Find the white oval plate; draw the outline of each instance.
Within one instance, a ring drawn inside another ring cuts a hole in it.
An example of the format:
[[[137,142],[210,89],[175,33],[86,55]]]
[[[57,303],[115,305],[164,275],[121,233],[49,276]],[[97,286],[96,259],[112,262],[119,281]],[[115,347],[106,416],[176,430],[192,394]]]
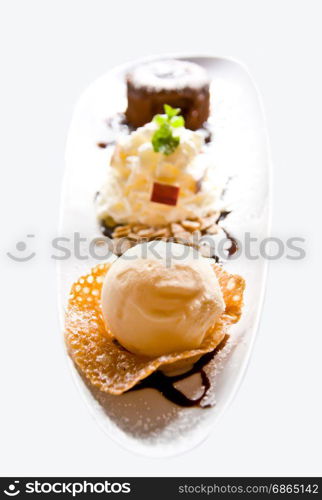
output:
[[[241,321],[231,329],[231,340],[227,348],[218,354],[208,369],[212,382],[212,397],[217,402],[211,409],[181,408],[164,399],[157,391],[150,389],[136,391],[120,396],[105,395],[85,382],[70,359],[69,362],[75,381],[90,410],[108,435],[126,448],[143,455],[162,457],[178,454],[192,448],[204,440],[235,394],[244,374],[257,330],[264,292],[267,266],[263,259],[249,260],[244,256],[225,264],[226,269],[241,274],[246,280],[245,305]],[[217,165],[233,178],[229,186],[229,197],[232,201],[234,210],[224,224],[236,236],[242,240],[247,230],[253,237],[264,238],[269,235],[270,209],[270,159],[266,126],[260,99],[254,84],[246,69],[235,61],[216,57],[181,55],[171,55],[196,62],[206,68],[212,80],[211,89],[214,136],[214,154]],[[97,143],[106,139],[106,118],[126,109],[124,76],[130,67],[142,60],[115,68],[93,83],[82,95],[77,105],[69,132],[66,154],[66,165],[61,212],[61,236],[71,237],[75,231],[88,240],[82,244],[85,256],[89,240],[100,235],[96,222],[93,198],[105,179],[110,150],[97,148]],[[60,261],[58,270],[62,319],[72,281],[98,262],[90,258],[83,260],[73,256],[67,260]],[[198,386],[198,381],[195,376],[184,383],[189,391]]]

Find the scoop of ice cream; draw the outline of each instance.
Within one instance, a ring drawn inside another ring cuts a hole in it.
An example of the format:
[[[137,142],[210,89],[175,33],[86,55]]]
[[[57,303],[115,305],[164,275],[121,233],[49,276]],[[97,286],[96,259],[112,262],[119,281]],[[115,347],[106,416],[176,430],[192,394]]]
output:
[[[182,245],[160,241],[138,244],[113,263],[105,278],[102,291],[102,313],[107,326],[120,344],[133,353],[154,357],[173,352],[178,352],[199,347],[206,333],[226,308],[218,280],[209,261],[192,248]]]
[[[220,207],[220,196],[225,180],[213,163],[213,156],[210,151],[204,148],[204,140],[198,132],[194,132],[183,127],[175,128],[175,135],[180,138],[180,143],[173,153],[169,155],[154,151],[152,143],[152,138],[158,126],[155,122],[151,122],[118,141],[108,169],[106,181],[102,187],[96,201],[96,206],[98,218],[105,220],[111,217],[117,223],[134,223],[139,222],[144,224],[160,226],[194,216],[203,216]],[[151,194],[155,182],[178,187],[179,195],[175,206],[170,205],[160,202],[151,201]]]

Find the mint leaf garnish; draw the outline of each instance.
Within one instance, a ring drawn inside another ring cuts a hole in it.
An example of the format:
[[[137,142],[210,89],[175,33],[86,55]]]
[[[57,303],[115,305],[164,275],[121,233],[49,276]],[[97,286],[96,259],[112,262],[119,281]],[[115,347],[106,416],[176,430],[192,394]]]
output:
[[[161,125],[167,121],[167,119],[164,114],[163,116],[159,114],[154,116],[153,121],[155,121],[158,125],[162,126]]]
[[[180,112],[180,108],[173,108],[165,103],[164,107],[165,113],[164,115],[156,115],[153,120],[160,126],[154,133],[152,138],[152,142],[153,148],[155,152],[160,152],[166,155],[173,153],[180,143],[180,137],[173,135],[173,129],[184,126],[184,119],[182,116],[178,116]]]
[[[166,104],[164,106],[164,110],[168,118],[170,119],[175,116],[176,116],[180,113],[181,109],[179,108],[172,108],[170,105]]]
[[[184,118],[181,116],[174,116],[176,117],[172,117],[170,121],[171,126],[175,128],[182,127],[184,126],[185,122],[184,123]]]
[[[180,137],[173,136],[171,128],[168,123],[163,123],[158,130],[157,129],[152,138],[152,142],[153,148],[155,152],[160,152],[166,155],[170,155],[176,149],[180,142]]]

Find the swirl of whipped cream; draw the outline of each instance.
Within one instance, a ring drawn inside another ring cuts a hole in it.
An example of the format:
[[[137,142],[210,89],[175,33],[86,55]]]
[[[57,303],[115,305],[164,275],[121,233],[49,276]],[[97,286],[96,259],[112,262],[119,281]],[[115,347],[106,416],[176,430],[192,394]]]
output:
[[[210,150],[204,148],[204,140],[201,134],[182,127],[175,129],[175,135],[180,136],[180,143],[174,152],[168,156],[154,151],[151,140],[154,133],[158,127],[155,122],[151,122],[133,132],[119,141],[115,148],[107,174],[107,178],[96,201],[97,214],[99,219],[104,220],[113,219],[117,224],[128,223],[140,223],[155,226],[162,226],[191,217],[201,217],[218,208],[220,196],[224,184],[218,178]],[[180,188],[176,206],[171,206],[166,204],[150,201],[154,182],[169,184]]]

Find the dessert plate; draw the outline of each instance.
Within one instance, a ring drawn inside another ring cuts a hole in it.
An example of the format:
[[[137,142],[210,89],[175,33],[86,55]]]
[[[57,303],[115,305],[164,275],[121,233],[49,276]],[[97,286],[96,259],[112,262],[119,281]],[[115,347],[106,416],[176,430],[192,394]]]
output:
[[[204,440],[216,423],[235,394],[243,377],[252,349],[260,317],[266,280],[267,261],[258,255],[257,259],[248,259],[247,234],[260,241],[269,236],[270,216],[270,158],[266,125],[259,94],[247,70],[240,64],[232,60],[216,57],[173,54],[169,56],[193,61],[206,68],[211,78],[211,124],[213,135],[213,151],[215,162],[223,170],[230,181],[225,194],[225,202],[233,209],[225,221],[225,228],[240,241],[240,253],[224,263],[226,270],[242,275],[246,281],[245,304],[241,320],[231,329],[229,341],[208,366],[207,370],[212,383],[209,399],[216,404],[209,408],[182,408],[168,401],[156,390],[144,389],[117,396],[108,395],[90,386],[77,370],[66,353],[74,380],[94,417],[108,435],[129,450],[149,456],[163,457],[177,454],[189,450]],[[62,197],[60,235],[66,238],[73,251],[68,259],[60,260],[58,265],[59,291],[62,326],[69,292],[73,282],[101,260],[106,260],[105,252],[94,240],[100,237],[94,206],[94,197],[104,180],[112,148],[99,148],[97,144],[106,140],[107,130],[106,121],[126,109],[125,73],[141,60],[115,68],[93,83],[82,95],[76,107],[69,132],[66,150],[66,167]],[[196,396],[200,387],[198,374],[180,383],[180,388],[188,394]],[[254,243],[252,249],[252,255],[258,251],[259,244]]]

